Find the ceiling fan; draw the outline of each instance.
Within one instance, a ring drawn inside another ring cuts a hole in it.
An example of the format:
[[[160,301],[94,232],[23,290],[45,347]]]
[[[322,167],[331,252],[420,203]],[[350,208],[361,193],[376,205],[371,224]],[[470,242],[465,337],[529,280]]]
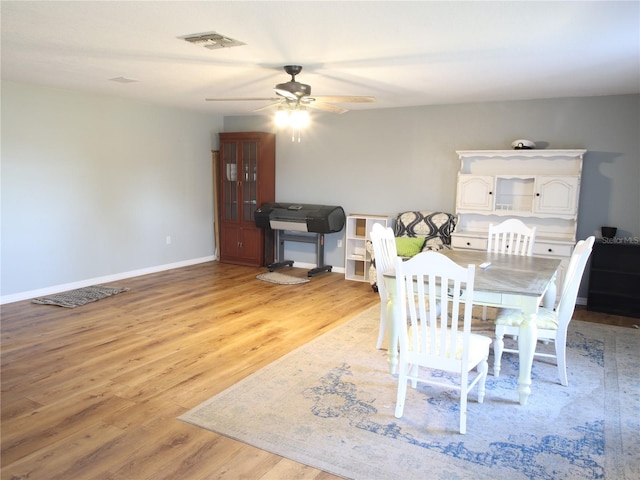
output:
[[[259,111],[278,106],[292,108],[301,107],[308,107],[329,112],[341,114],[349,111],[341,106],[334,105],[333,103],[367,103],[374,102],[375,98],[371,96],[311,96],[311,85],[298,82],[295,78],[302,70],[302,66],[296,65],[288,65],[283,67],[287,74],[291,75],[291,80],[287,82],[277,84],[274,89],[276,97],[256,98],[207,98],[206,101],[271,101],[272,103],[254,110]]]

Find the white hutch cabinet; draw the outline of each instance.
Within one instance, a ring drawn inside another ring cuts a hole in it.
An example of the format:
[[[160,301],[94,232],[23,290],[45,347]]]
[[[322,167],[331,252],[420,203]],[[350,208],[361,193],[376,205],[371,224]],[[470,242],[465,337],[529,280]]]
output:
[[[563,258],[563,262],[557,281],[558,286],[562,285],[563,274],[576,242],[577,216],[583,157],[587,150],[491,150],[457,151],[460,161],[456,201],[456,212],[458,219],[456,230],[452,235],[452,247],[464,249],[487,250],[488,225],[500,223],[508,218],[518,218],[530,227],[537,226],[537,232],[534,247],[534,255]]]

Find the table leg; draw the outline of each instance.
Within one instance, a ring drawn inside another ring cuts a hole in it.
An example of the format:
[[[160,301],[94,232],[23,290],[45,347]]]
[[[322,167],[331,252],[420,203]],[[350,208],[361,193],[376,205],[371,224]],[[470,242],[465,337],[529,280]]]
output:
[[[524,319],[519,328],[518,344],[519,356],[519,367],[518,390],[521,405],[526,405],[531,391],[531,374],[533,361],[537,339],[537,334],[536,313],[524,314]]]

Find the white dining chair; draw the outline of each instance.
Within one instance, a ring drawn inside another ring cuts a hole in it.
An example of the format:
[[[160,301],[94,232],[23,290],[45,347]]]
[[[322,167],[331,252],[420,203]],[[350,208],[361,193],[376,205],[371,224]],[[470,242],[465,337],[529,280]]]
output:
[[[560,381],[561,385],[568,386],[568,380],[566,370],[566,341],[568,326],[573,316],[578,291],[586,264],[591,252],[596,237],[592,236],[577,243],[572,254],[567,270],[558,305],[555,309],[540,307],[536,317],[537,333],[537,339],[547,342],[553,341],[555,345],[555,354],[535,352],[534,356],[556,359]],[[521,311],[514,309],[499,309],[495,321],[494,360],[494,376],[499,376],[501,365],[502,352],[517,353],[518,349],[504,349],[503,335],[518,335],[520,325],[524,319]]]
[[[518,219],[508,219],[497,225],[490,224],[489,229],[487,251],[491,252],[531,256],[533,251],[537,227],[529,227]]]
[[[532,256],[537,227],[530,228],[519,219],[508,219],[497,225],[490,224],[488,236],[487,251],[497,253]],[[483,305],[482,314],[482,319],[486,321],[487,315],[487,307]]]
[[[460,413],[459,430],[461,434],[466,433],[467,401],[469,391],[478,383],[478,402],[483,403],[488,365],[487,361],[491,342],[491,338],[471,333],[475,268],[473,263],[464,268],[439,252],[423,252],[406,261],[397,257],[395,266],[397,298],[400,303],[400,318],[406,318],[408,312],[408,321],[402,321],[397,325],[400,347],[398,369],[398,386],[395,416],[400,419],[404,413],[408,380],[415,389],[418,382],[460,390]],[[449,382],[440,377],[428,376],[431,369],[457,374],[460,381]],[[469,382],[469,373],[476,368],[478,373]],[[436,308],[436,301],[439,297],[440,309]]]
[[[381,349],[385,338],[387,321],[387,311],[389,300],[388,292],[383,273],[392,270],[395,266],[395,261],[397,254],[394,232],[392,228],[383,226],[381,223],[374,224],[370,233],[370,239],[372,243],[376,268],[377,283],[377,287],[380,298],[380,318],[378,338],[376,348]]]

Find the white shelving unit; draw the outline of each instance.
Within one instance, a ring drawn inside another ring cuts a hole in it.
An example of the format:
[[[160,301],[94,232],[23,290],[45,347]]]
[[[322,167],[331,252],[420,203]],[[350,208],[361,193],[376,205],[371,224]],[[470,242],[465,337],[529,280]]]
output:
[[[518,218],[528,225],[537,227],[534,255],[561,258],[563,262],[556,282],[558,286],[562,284],[563,274],[576,242],[578,205],[583,158],[587,150],[495,150],[457,151],[460,161],[456,201],[456,212],[458,219],[456,230],[452,235],[452,247],[462,249],[486,250],[489,223],[497,224],[509,218]]]
[[[351,214],[347,216],[346,225],[345,268],[345,279],[365,282],[369,282],[369,268],[371,264],[371,257],[366,248],[366,242],[370,237],[370,233],[374,224],[378,223],[385,227],[392,227],[392,217],[378,215]]]

